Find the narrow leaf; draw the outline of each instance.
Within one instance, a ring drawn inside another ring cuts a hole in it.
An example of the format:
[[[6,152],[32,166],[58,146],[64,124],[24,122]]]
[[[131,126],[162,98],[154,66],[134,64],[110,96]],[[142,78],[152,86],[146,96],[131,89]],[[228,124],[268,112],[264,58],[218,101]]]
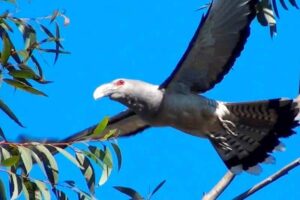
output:
[[[17,117],[7,105],[0,99],[0,109],[8,115],[12,120],[16,122],[19,126],[24,127]]]
[[[30,172],[32,168],[32,164],[33,164],[31,155],[31,150],[27,148],[22,146],[18,146],[18,149],[20,153],[21,157],[21,161],[22,161],[24,165],[26,170],[26,171],[27,176]]]
[[[93,167],[89,160],[84,154],[80,152],[76,152],[76,158],[77,160],[81,165],[82,166],[81,171],[84,176],[86,180],[86,182],[90,192],[93,194],[94,194],[95,190],[95,175]]]
[[[115,186],[114,188],[119,191],[129,196],[129,198],[130,196],[132,200],[142,200],[144,199],[138,192],[133,189],[127,187]]]
[[[57,164],[55,159],[49,150],[43,145],[36,145],[34,149],[33,149],[40,157],[43,162],[44,167],[46,171],[49,181],[54,185],[58,183],[58,172],[59,172]]]
[[[285,0],[280,0],[280,2],[282,6],[285,10],[288,10],[288,8],[285,2]]]
[[[72,155],[68,152],[65,150],[61,148],[56,146],[51,146],[54,148],[60,153],[63,155],[74,164],[79,168],[82,169],[81,163],[80,165],[77,160],[72,156],[74,155]]]
[[[43,163],[38,155],[33,151],[31,151],[31,155],[32,157],[39,166],[40,168],[47,177],[47,174],[44,167]]]
[[[10,193],[11,199],[18,199],[18,197],[19,197],[22,190],[22,181],[20,177],[14,174],[10,174],[9,177],[9,183]]]
[[[18,163],[20,159],[20,156],[10,156],[12,157],[2,160],[0,165],[3,166],[10,167]]]
[[[3,43],[3,47],[1,55],[1,61],[2,65],[6,65],[11,53],[12,46],[10,40],[8,39],[6,34],[4,34],[2,35]]]
[[[99,183],[100,186],[104,185],[107,181],[112,171],[112,168],[110,168],[106,165],[104,163],[103,167],[102,174],[100,178]]]
[[[9,151],[7,151],[4,147],[0,146],[0,162],[2,162],[2,161],[7,159],[11,157],[11,155]]]
[[[3,182],[0,178],[0,199],[4,199],[3,200],[7,199],[6,194],[5,187]]]
[[[8,73],[15,78],[33,79],[35,79],[40,78],[33,72],[35,71],[31,70],[27,65],[26,68],[19,70],[13,70]],[[25,66],[24,64],[23,67]]]
[[[50,24],[51,23],[55,20],[59,13],[59,11],[58,10],[54,10],[50,20]]]
[[[7,140],[3,131],[1,127],[0,128],[0,136],[4,141],[8,141]],[[0,101],[1,101],[1,100],[0,99]]]
[[[166,181],[167,180],[163,180],[162,182],[158,184],[154,190],[152,192],[150,196],[150,198],[164,185]]]
[[[122,156],[121,151],[119,147],[116,143],[112,143],[112,146],[116,155],[118,163],[118,170],[122,169],[121,168],[122,162]]]
[[[48,189],[45,184],[45,183],[42,182],[38,180],[34,180],[34,182],[37,186],[42,195],[44,200],[50,200],[51,198],[50,193]]]
[[[59,27],[57,23],[55,23],[56,27],[56,34],[55,49],[56,50],[54,62],[55,64],[58,59],[59,53],[58,54],[60,47],[60,41],[59,43],[60,34]]]
[[[289,0],[289,1],[291,4],[293,6],[298,9],[299,9],[298,4],[297,6],[296,0]]]
[[[58,50],[54,49],[48,49],[38,48],[38,50],[49,53],[56,53],[54,54],[58,53],[65,54],[70,54],[70,52],[61,50],[56,51]]]
[[[272,3],[273,9],[277,17],[279,18],[279,14],[277,6],[276,0],[272,0]]]
[[[100,135],[105,129],[109,121],[109,118],[107,117],[105,117],[97,126],[94,130],[91,136],[91,138],[98,138]]]
[[[47,96],[46,94],[26,84],[25,83],[18,80],[7,79],[3,79],[3,81],[10,85],[22,90],[23,90],[30,93],[43,96]]]
[[[58,200],[68,200],[68,198],[66,194],[60,190],[56,189],[58,188],[53,187],[52,190],[54,194]]]

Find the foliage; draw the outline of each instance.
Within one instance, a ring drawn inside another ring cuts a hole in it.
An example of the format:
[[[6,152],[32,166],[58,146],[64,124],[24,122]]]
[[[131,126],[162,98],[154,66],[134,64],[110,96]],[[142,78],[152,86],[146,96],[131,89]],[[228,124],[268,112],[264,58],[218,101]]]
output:
[[[278,1],[279,1],[281,6],[286,10],[288,10],[288,7],[286,1],[287,0],[259,0],[258,4],[257,5],[257,18],[259,22],[262,26],[267,26],[270,28],[270,32],[271,36],[275,36],[273,35],[277,34],[276,17],[279,18],[278,3]],[[295,8],[298,9],[299,9],[296,0],[289,0],[290,5]]]
[[[150,200],[155,193],[164,185],[166,181],[165,180],[163,181],[157,185],[153,191],[152,192],[148,194],[146,198],[142,197],[138,192],[131,188],[126,187],[116,186],[114,188],[119,191],[128,196],[133,200]]]
[[[103,185],[108,179],[114,166],[113,157],[114,154],[117,159],[119,169],[120,168],[122,156],[116,141],[111,141],[108,143],[102,143],[101,148],[93,145],[85,145],[85,148],[79,148],[73,143],[59,143],[43,142],[45,143],[29,142],[16,143],[8,142],[5,138],[3,133],[0,144],[0,171],[7,173],[9,178],[9,182],[10,198],[13,199],[19,198],[22,194],[27,199],[50,199],[52,193],[58,199],[67,199],[67,194],[65,193],[65,189],[69,189],[76,193],[80,199],[94,199],[95,189],[97,185]],[[52,154],[59,153],[75,165],[75,167],[79,169],[84,177],[88,188],[88,192],[84,191],[78,187],[73,180],[66,180],[60,181],[59,170],[59,165]],[[31,176],[34,163],[38,165],[40,170],[45,175],[45,180],[40,180]],[[6,195],[4,184],[2,180],[0,180],[0,194],[4,196]],[[75,142],[85,144],[93,139],[93,134],[90,137],[80,141]],[[96,171],[102,172],[98,180],[96,180],[97,175]],[[104,122],[100,122],[101,126],[105,125],[106,118]],[[68,147],[71,152],[64,150]],[[95,170],[94,167],[100,168],[100,170]]]
[[[14,14],[6,11],[0,15],[0,36],[2,44],[2,49],[0,53],[0,84],[4,83],[14,88],[36,95],[47,96],[45,93],[37,89],[33,86],[33,82],[40,85],[52,82],[45,79],[42,66],[39,60],[42,54],[54,54],[54,63],[56,62],[60,54],[64,54],[68,53],[63,47],[61,43],[60,28],[56,18],[60,16],[64,18],[65,25],[69,22],[68,18],[60,12],[56,10],[51,15],[34,19],[30,18],[22,18],[14,16]],[[23,126],[17,117],[5,102],[0,99],[0,109],[6,113],[11,119],[15,121],[18,125]],[[18,37],[22,37],[23,44],[18,44]],[[45,26],[49,23],[53,31]],[[14,1],[6,1],[9,2],[16,2]]]

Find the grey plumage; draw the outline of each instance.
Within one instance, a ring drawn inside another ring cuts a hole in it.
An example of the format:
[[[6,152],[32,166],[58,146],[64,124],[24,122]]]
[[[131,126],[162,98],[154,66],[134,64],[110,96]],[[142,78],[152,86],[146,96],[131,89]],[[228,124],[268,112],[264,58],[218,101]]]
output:
[[[296,117],[299,113],[299,100],[289,100],[277,99],[245,103],[228,103],[209,99],[199,94],[211,89],[216,84],[221,81],[231,68],[243,49],[250,31],[249,25],[255,16],[257,0],[214,0],[211,5],[207,14],[203,17],[197,30],[188,48],[170,77],[159,86],[135,80],[119,79],[100,86],[94,91],[94,98],[99,99],[106,96],[127,106],[127,110],[110,119],[107,131],[116,128],[120,130],[120,136],[127,136],[135,134],[151,127],[170,126],[192,135],[209,139],[229,169],[237,173],[242,170],[247,170],[254,173],[259,172],[258,164],[262,162],[271,163],[273,159],[270,154],[275,149],[280,147],[279,138],[293,135],[293,129],[300,124]],[[65,139],[65,141],[77,141],[91,132],[95,128],[93,126]]]

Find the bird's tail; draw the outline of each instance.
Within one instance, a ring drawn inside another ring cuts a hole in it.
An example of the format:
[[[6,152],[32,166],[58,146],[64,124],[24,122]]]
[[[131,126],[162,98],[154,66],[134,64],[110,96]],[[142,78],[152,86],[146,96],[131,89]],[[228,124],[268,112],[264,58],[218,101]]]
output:
[[[293,129],[299,126],[300,95],[296,100],[285,99],[275,99],[263,101],[240,103],[224,103],[228,111],[224,118],[220,118],[220,122],[224,129],[224,131],[211,134],[210,139],[213,145],[229,169],[234,172],[237,173],[244,170],[254,173],[260,173],[260,166],[257,164],[264,162],[269,163],[274,161],[274,158],[269,154],[275,150],[284,150],[284,146],[280,143],[279,138],[289,137],[295,133]]]

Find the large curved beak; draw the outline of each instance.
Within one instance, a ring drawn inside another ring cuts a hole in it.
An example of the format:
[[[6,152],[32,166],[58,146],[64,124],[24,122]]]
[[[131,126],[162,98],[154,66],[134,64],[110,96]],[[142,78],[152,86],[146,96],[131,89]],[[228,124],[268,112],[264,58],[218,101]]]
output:
[[[94,94],[93,92],[93,97],[96,101],[97,100],[106,96],[107,96],[111,95],[113,91],[112,86],[112,84],[108,83],[109,84],[104,84],[95,89]]]

